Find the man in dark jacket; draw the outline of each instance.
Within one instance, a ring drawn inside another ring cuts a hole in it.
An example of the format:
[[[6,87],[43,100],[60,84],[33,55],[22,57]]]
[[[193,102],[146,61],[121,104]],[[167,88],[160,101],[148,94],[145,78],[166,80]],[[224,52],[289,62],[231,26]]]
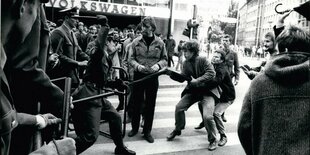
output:
[[[181,73],[184,77],[193,78],[188,84],[182,93],[182,98],[176,106],[175,111],[175,128],[166,139],[169,141],[173,140],[177,135],[181,135],[181,130],[185,129],[185,111],[192,105],[197,102],[202,105],[203,111],[203,118],[205,127],[208,132],[208,140],[210,143],[208,149],[212,151],[216,149],[216,140],[215,123],[213,115],[215,104],[215,100],[219,98],[219,94],[218,89],[211,86],[208,86],[210,81],[215,77],[215,72],[214,68],[210,62],[204,57],[199,56],[199,45],[195,40],[190,40],[184,44],[184,55],[186,59],[183,65],[183,69]],[[174,79],[180,82],[184,82],[184,79],[180,80]]]
[[[167,52],[168,56],[168,68],[169,66],[170,68],[172,63],[174,67],[174,63],[173,58],[174,52],[176,45],[176,43],[174,39],[173,40],[173,35],[171,34],[170,33],[169,37],[165,42]]]
[[[72,112],[72,117],[75,129],[77,135],[76,142],[77,154],[81,153],[91,146],[96,140],[99,134],[100,122],[101,118],[109,122],[110,132],[112,138],[116,146],[115,150],[115,154],[132,155],[136,154],[134,151],[130,150],[124,145],[122,137],[122,122],[121,117],[109,101],[104,98],[92,100],[82,102],[76,104]],[[107,18],[104,16],[98,16],[98,20],[102,26],[97,37],[92,43],[96,44],[89,51],[91,58],[86,69],[86,72],[83,80],[83,84],[79,88],[76,94],[73,95],[74,100],[92,96],[93,95],[98,95],[102,93],[102,88],[106,86],[111,66],[111,60],[109,60],[108,55],[106,49],[106,41],[109,29]]]
[[[230,76],[226,65],[225,64],[225,52],[221,50],[218,50],[213,53],[212,61],[211,61],[215,69],[216,73],[216,77],[210,82],[210,86],[218,86],[222,89],[220,99],[216,101],[216,103],[214,111],[214,118],[218,131],[220,134],[220,140],[218,143],[219,146],[224,146],[227,142],[227,137],[225,133],[225,129],[223,121],[221,117],[221,116],[225,111],[233,102],[235,98],[236,94],[235,93],[235,89]],[[202,121],[199,126],[194,129],[200,129],[204,127],[204,125]],[[201,105],[199,105],[199,109],[201,114],[203,114],[203,111]]]
[[[310,55],[310,34],[307,32],[295,26],[287,26],[277,38],[277,43],[279,54],[275,56],[266,64],[265,71],[254,78],[244,98],[238,125],[238,135],[241,143],[247,155],[264,155],[283,154],[292,155],[290,154],[306,155],[310,154],[310,133],[309,135],[310,127],[309,123],[310,121],[310,65],[309,57]]]

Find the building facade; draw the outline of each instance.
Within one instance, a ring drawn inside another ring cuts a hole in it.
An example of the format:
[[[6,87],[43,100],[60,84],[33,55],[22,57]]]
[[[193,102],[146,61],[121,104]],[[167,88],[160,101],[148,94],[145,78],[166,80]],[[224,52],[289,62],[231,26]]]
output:
[[[278,20],[282,15],[275,13],[275,6],[281,3],[284,4],[278,7],[279,10],[291,9],[299,5],[304,3],[309,0],[250,0],[239,9],[239,20],[238,18],[239,26],[237,32],[238,33],[237,44],[242,45],[246,47],[258,46],[261,44],[264,34],[270,31],[273,31],[273,27]],[[291,24],[298,25],[304,29],[309,30],[310,26],[309,27],[310,22],[305,19],[304,17],[295,12],[292,12],[285,21],[285,24]]]

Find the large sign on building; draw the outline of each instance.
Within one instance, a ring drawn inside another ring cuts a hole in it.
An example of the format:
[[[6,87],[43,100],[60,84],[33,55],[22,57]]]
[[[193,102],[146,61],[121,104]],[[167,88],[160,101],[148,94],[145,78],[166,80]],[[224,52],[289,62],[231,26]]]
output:
[[[119,4],[113,3],[102,2],[83,0],[49,0],[49,2],[45,5],[48,7],[63,8],[71,8],[76,6],[82,11],[86,11],[99,12],[115,14],[127,15],[136,16],[153,16],[157,17],[168,18],[169,16],[169,9],[165,8],[159,8],[142,6],[130,5]]]

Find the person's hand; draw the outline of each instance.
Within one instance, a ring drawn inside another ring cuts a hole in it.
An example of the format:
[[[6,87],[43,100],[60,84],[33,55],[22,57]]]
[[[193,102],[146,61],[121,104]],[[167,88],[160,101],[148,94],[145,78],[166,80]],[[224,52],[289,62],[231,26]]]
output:
[[[142,65],[140,65],[139,64],[138,69],[139,72],[147,74],[150,73],[149,69]]]
[[[42,129],[49,125],[57,124],[61,122],[62,120],[49,113],[41,115],[36,115],[36,118],[38,129]]]
[[[157,72],[160,68],[158,64],[156,64],[152,66],[151,69],[153,72]]]
[[[188,83],[189,87],[192,88],[197,87],[198,83],[198,80],[192,77],[192,80],[189,82]]]
[[[89,61],[85,60],[77,63],[79,64],[78,65],[82,67],[83,67],[87,66],[88,62]]]
[[[71,95],[70,97],[70,109],[74,109],[73,101],[73,97]]]
[[[284,21],[290,14],[293,10],[290,11],[281,16],[277,22],[276,27],[277,28],[283,27],[284,25]]]
[[[237,85],[239,81],[240,80],[236,79],[234,81],[234,85]]]

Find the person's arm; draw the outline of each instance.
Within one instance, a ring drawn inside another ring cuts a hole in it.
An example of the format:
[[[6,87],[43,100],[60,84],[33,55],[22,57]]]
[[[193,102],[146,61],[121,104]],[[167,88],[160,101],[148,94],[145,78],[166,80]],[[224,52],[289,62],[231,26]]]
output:
[[[193,87],[203,87],[214,78],[216,74],[213,66],[209,61],[205,60],[207,59],[201,60],[201,58],[199,63],[203,63],[202,65],[204,69],[204,71],[205,73],[201,76],[195,79],[193,78],[191,82],[190,81],[190,86]],[[200,66],[199,64],[198,66]]]
[[[235,83],[233,84],[237,85],[239,80],[240,71],[239,64],[238,54],[235,52],[233,52],[234,56],[234,67],[235,79]]]
[[[73,67],[77,67],[85,65],[84,64],[75,60],[64,54],[64,48],[65,44],[69,44],[66,46],[74,46],[72,45],[68,45],[71,43],[67,43],[67,42],[64,35],[60,30],[54,30],[51,35],[51,42],[53,50],[55,53],[56,51],[59,56],[59,60],[65,65],[69,65]],[[60,47],[59,45],[60,43]],[[58,46],[58,50],[57,48]]]
[[[286,13],[280,17],[276,24],[275,24],[273,28],[275,36],[276,39],[278,35],[283,31],[285,27],[284,25],[284,21],[290,14],[293,10],[289,11],[291,12]]]
[[[240,114],[239,119],[237,130],[240,142],[246,154],[252,154],[252,120],[251,113],[252,109],[251,104],[251,91],[249,90],[246,94],[244,98],[243,103]]]

